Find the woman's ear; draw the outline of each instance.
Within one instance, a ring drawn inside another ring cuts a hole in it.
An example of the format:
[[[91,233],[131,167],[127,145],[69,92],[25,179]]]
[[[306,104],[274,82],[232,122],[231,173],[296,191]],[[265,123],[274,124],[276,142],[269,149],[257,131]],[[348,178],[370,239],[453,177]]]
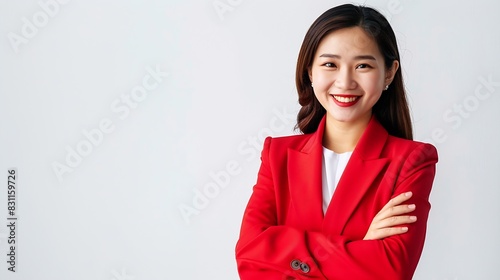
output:
[[[312,82],[312,72],[311,67],[308,67],[307,69],[310,81]]]
[[[386,70],[385,84],[388,85],[392,82],[396,73],[399,68],[399,62],[396,60],[394,60],[391,67]]]

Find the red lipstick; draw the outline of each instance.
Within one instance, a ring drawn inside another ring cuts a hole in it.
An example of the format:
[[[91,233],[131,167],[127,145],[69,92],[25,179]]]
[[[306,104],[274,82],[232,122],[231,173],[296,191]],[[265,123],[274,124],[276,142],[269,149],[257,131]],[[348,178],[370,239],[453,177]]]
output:
[[[358,102],[361,97],[362,96],[350,95],[341,94],[339,95],[331,95],[335,103],[336,104],[341,107],[349,107],[354,105]]]

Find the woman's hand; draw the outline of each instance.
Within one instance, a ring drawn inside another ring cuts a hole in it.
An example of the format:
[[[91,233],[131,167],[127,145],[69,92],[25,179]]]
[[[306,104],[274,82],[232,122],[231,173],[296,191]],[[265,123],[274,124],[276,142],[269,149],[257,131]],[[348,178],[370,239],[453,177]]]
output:
[[[412,194],[410,191],[399,195],[390,200],[377,214],[374,218],[363,240],[376,240],[385,238],[391,236],[404,233],[408,231],[408,227],[402,227],[398,225],[413,223],[417,220],[417,216],[404,215],[415,210],[415,204],[401,204],[411,198]]]

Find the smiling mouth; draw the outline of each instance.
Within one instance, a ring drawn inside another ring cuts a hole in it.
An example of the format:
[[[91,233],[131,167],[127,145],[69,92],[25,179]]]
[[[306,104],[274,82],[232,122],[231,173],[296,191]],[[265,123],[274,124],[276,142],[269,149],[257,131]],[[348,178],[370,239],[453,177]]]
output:
[[[332,95],[335,100],[341,103],[351,103],[356,101],[361,97],[359,96],[346,96]]]

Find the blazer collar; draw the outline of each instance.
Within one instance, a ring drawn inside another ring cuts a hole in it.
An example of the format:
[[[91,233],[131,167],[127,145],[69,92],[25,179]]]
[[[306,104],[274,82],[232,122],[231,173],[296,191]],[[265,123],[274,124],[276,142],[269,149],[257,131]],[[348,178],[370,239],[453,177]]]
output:
[[[349,218],[377,176],[388,163],[388,159],[380,159],[380,155],[387,140],[388,134],[381,124],[373,116],[355,148],[333,195],[325,216],[323,215],[322,204],[322,165],[323,147],[322,142],[326,121],[325,115],[320,123],[316,132],[312,133],[305,145],[297,150],[290,148],[288,152],[288,177],[292,202],[301,225],[310,230],[320,230],[334,234],[341,234]]]
[[[387,140],[388,133],[382,125],[378,121],[374,115],[373,115],[369,122],[369,123],[353,152],[359,157],[366,160],[378,158]],[[321,121],[316,132],[312,133],[311,136],[301,150],[301,152],[309,154],[318,150],[322,150],[322,143],[326,122],[326,114]]]

